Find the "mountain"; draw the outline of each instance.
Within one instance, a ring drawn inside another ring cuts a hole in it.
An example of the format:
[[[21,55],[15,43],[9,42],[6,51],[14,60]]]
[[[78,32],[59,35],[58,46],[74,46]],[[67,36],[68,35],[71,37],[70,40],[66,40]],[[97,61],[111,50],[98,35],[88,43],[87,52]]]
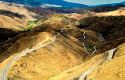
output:
[[[80,7],[84,8],[89,7],[87,5],[75,3],[69,2],[62,0],[0,0],[3,1],[10,2],[20,4],[31,6],[41,6],[48,7],[46,6],[52,7],[50,6],[55,7],[65,7],[70,8],[74,7],[78,7],[82,8]]]
[[[55,14],[50,16],[44,20],[40,21],[41,24],[30,30],[26,32],[21,32],[19,35],[4,42],[1,42],[0,47],[0,80],[55,80],[86,80],[84,79],[80,79],[82,76],[86,75],[85,76],[88,80],[125,80],[124,73],[125,75],[125,66],[124,68],[125,60],[125,27],[124,29],[125,21],[125,16],[99,17],[91,17],[81,20],[80,21],[77,25],[78,21],[76,19],[72,19],[59,14],[57,15]],[[114,51],[114,49],[115,48],[118,50]],[[99,75],[94,75],[97,74]],[[107,78],[108,75],[108,79]]]
[[[119,9],[114,11],[97,13],[93,11],[86,10],[81,14],[75,13],[57,13],[58,9],[54,12],[54,7],[52,12],[49,8],[45,8],[49,6],[52,7],[54,6],[59,7],[57,4],[52,4],[48,3],[44,4],[44,10],[41,6],[41,4],[37,7],[31,7],[23,6],[18,4],[5,2],[0,2],[0,80],[125,80],[125,66],[124,68],[125,61],[125,8],[123,7]],[[63,8],[64,12],[67,11],[78,11],[79,13],[80,8],[77,10],[73,8],[67,8],[68,9]],[[107,10],[105,7],[102,9]],[[30,5],[26,3],[26,5]]]
[[[31,10],[31,9],[24,6],[14,4],[5,2],[0,2],[0,21],[1,25],[0,23],[0,28],[6,28],[16,30],[21,30],[25,28],[28,22],[28,21],[32,20],[36,20],[39,15]],[[12,5],[14,6],[9,6]]]
[[[100,5],[95,5],[95,6],[117,6],[117,5],[124,5],[125,6],[125,1],[122,2],[118,2],[118,3],[100,4]],[[94,7],[94,6],[93,6]]]
[[[125,1],[118,3],[104,4],[92,6],[89,8],[89,10],[97,12],[104,12],[113,11],[118,9],[122,7],[125,7]]]
[[[121,4],[125,5],[125,1],[124,1],[119,4]]]

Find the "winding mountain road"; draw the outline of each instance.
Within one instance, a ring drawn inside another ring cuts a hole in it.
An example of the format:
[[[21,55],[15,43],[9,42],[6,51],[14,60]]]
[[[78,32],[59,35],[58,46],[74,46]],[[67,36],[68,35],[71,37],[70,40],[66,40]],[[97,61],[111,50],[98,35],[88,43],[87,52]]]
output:
[[[112,60],[110,59],[112,59],[114,55],[116,50],[118,49],[116,48],[109,50],[108,53],[107,59],[105,59],[105,61],[99,64],[97,65],[99,66],[93,67],[92,67],[88,70],[83,73],[79,78],[78,80],[86,80],[87,75],[89,74],[96,69],[103,63],[107,60],[110,61]]]
[[[31,48],[26,48],[26,49],[20,52],[15,54],[16,55],[13,55],[12,59],[8,62],[2,70],[0,70],[0,80],[7,80],[7,74],[9,70],[10,70],[14,63],[15,62],[17,61],[24,56],[28,55],[27,54],[39,49],[44,47],[55,42],[57,38],[56,38],[59,34],[60,36],[60,33],[56,33],[58,34],[49,39],[49,37],[48,37],[44,40],[39,43],[35,46],[30,49]]]
[[[87,54],[90,54],[87,50],[85,45],[84,42],[82,43],[85,50]]]
[[[80,76],[78,80],[85,80],[87,75],[92,72],[92,71],[96,69],[96,67],[93,67],[91,68],[85,72]]]
[[[94,53],[98,50],[96,50],[96,46],[93,47],[94,51],[91,53],[94,54],[96,54]]]

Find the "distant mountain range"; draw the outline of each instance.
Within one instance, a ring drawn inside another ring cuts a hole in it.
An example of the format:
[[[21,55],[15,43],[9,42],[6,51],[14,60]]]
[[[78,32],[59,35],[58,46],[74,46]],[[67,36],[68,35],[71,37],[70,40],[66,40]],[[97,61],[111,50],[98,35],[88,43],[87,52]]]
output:
[[[43,8],[62,8],[60,9],[65,8],[88,8],[101,7],[99,8],[104,7],[109,7],[107,8],[111,7],[109,8],[114,7],[124,7],[125,5],[125,1],[119,3],[105,4],[98,5],[92,6],[90,6],[83,4],[70,2],[62,0],[0,0],[1,1],[13,3],[20,4],[27,6],[36,7],[40,7],[41,6]]]
[[[125,1],[122,2],[120,3],[125,5]]]
[[[124,5],[125,7],[125,1],[118,3],[105,4],[97,5],[95,6],[115,6],[119,5],[123,6]]]
[[[82,4],[69,2],[62,0],[0,0],[1,1],[10,2],[14,3],[21,4],[34,7],[35,6],[40,6],[45,8],[50,7],[61,7],[72,8],[76,7],[74,8],[85,8],[89,7],[89,6]]]
[[[97,12],[105,12],[112,11],[118,9],[122,7],[125,7],[125,1],[118,3],[104,4],[92,6],[90,6],[89,10]]]

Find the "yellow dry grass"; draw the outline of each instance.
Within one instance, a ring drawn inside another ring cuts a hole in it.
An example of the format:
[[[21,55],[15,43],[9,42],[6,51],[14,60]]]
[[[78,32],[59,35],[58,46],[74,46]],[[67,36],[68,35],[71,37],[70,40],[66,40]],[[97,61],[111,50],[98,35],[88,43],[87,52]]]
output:
[[[55,42],[40,49],[28,54],[27,56],[23,57],[15,63],[11,69],[8,74],[8,78],[16,80],[21,80],[19,79],[26,80],[37,80],[46,80],[50,77],[58,74],[63,71],[73,67],[74,66],[78,65],[82,63],[83,55],[82,57],[84,51],[82,47],[78,45],[74,42],[69,39],[67,39],[60,35],[56,41]],[[43,32],[39,34],[31,37],[27,37],[20,39],[12,46],[7,50],[10,52],[12,52],[12,54],[19,52],[28,47],[32,45],[30,44],[34,44],[31,46],[34,46],[39,43],[39,42],[43,40],[48,36],[48,37],[51,36],[50,38],[53,36],[45,32],[44,34]],[[72,46],[71,48],[69,45],[69,43]],[[9,61],[9,57],[8,60],[6,61]],[[66,41],[67,43],[64,42]]]
[[[125,66],[124,68],[125,64],[125,44],[123,44],[118,47],[115,57],[113,58],[115,59],[113,59],[110,61],[105,62],[105,63],[96,70],[92,72],[92,73],[88,75],[88,79],[95,80],[125,80]]]
[[[125,16],[125,8],[123,7],[124,8],[120,8],[114,11],[105,12],[97,13],[96,12],[95,16]]]
[[[22,18],[17,17],[15,16],[16,17],[8,16],[5,14],[6,15],[2,14],[0,16],[0,27],[3,28],[8,28],[14,30],[22,30],[26,29],[28,21],[32,21],[36,19],[32,16],[36,16],[37,14],[33,12],[28,10],[28,9],[23,6],[15,4],[11,3],[13,4],[10,3],[2,2],[0,2],[0,10],[10,11],[11,12],[17,14],[25,16]]]

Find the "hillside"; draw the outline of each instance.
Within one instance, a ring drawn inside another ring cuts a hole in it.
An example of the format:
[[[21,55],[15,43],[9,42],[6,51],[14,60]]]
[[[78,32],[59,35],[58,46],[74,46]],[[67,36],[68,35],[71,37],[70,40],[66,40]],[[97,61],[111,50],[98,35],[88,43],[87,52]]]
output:
[[[0,17],[1,15],[0,22],[0,51],[0,80],[125,80],[124,74],[125,72],[124,64],[125,62],[125,50],[124,52],[125,44],[125,29],[124,27],[125,23],[124,8],[120,8],[116,10],[107,12],[96,12],[87,10],[83,13],[58,13],[53,11],[49,9],[45,9],[37,7],[32,8],[28,8],[24,6],[18,5],[20,4],[2,2],[0,9]],[[83,11],[83,9],[80,10]]]
[[[120,8],[112,10],[113,11],[103,11],[99,12],[95,10],[95,11],[88,9],[83,10],[83,8],[80,12],[78,8],[78,13],[76,9],[75,12],[76,13],[64,13],[65,15],[66,16],[70,18],[74,18],[78,20],[80,20],[84,18],[91,17],[95,17],[96,16],[100,17],[113,16],[124,16],[125,14],[125,10],[124,12],[125,8],[125,7],[120,7]]]
[[[125,8],[125,7],[120,7],[122,8],[119,8],[113,11],[105,12],[97,13],[96,16],[122,16],[123,15],[124,17],[125,10],[124,12]]]
[[[0,0],[3,1],[14,3],[21,4],[28,6],[32,6],[32,7],[36,6],[40,6],[45,8],[52,7],[65,7],[70,8],[74,7],[81,8],[82,7],[83,8],[87,8],[88,6],[87,5],[75,3],[69,2],[62,0],[38,0],[40,1],[34,0],[15,0],[17,1],[13,0]]]
[[[39,15],[34,12],[33,12],[29,9],[24,6],[13,4],[4,2],[0,2],[0,7],[1,5],[0,10],[0,21],[1,25],[0,23],[0,28],[6,28],[14,30],[24,30],[26,28],[28,21],[36,20]]]

